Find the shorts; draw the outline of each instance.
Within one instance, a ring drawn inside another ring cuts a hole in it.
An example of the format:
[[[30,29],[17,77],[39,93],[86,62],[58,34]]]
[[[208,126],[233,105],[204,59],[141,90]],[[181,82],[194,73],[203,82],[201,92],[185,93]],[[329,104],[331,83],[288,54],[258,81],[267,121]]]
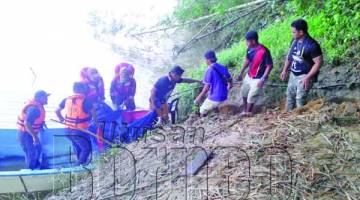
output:
[[[241,89],[241,93],[243,98],[247,98],[247,103],[254,103],[257,101],[262,90],[262,88],[257,87],[258,83],[262,80],[258,79],[256,79],[250,78],[247,74],[242,85]]]
[[[207,98],[201,106],[200,109],[200,114],[206,114],[210,111],[218,107],[222,102],[219,102],[213,101]]]

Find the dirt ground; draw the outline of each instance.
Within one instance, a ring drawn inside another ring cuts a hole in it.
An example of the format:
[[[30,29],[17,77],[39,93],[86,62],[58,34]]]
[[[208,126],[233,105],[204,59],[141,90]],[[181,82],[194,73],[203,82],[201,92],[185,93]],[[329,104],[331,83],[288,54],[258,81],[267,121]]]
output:
[[[360,195],[360,103],[351,101],[339,102],[334,102],[318,99],[307,104],[304,108],[296,110],[292,113],[284,113],[276,109],[269,109],[264,112],[248,118],[241,118],[236,112],[232,112],[230,106],[225,113],[213,113],[204,119],[192,116],[185,122],[176,126],[167,126],[148,133],[139,141],[107,153],[98,162],[98,168],[93,171],[93,176],[85,177],[76,183],[71,192],[67,189],[48,196],[50,200],[67,199],[288,199],[357,199]],[[199,157],[200,152],[206,152],[207,156],[212,155],[202,167],[190,164]],[[189,174],[195,168],[199,170],[197,174]]]

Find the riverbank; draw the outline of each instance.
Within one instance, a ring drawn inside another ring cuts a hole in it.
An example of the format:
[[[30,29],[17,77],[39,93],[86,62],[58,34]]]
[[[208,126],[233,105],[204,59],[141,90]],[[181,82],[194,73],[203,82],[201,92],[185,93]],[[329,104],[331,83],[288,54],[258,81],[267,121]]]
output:
[[[70,193],[67,189],[46,199],[87,199],[91,197],[95,199],[127,199],[131,197],[138,199],[185,199],[184,194],[190,199],[214,198],[237,199],[241,197],[248,199],[282,198],[286,197],[306,199],[356,199],[360,194],[360,177],[358,177],[360,166],[360,138],[358,134],[359,129],[360,104],[356,102],[326,101],[319,99],[312,102],[302,109],[298,109],[292,113],[284,113],[277,111],[281,108],[267,109],[264,113],[258,114],[251,118],[242,118],[237,114],[233,115],[228,112],[222,114],[214,113],[205,118],[192,117],[182,124],[153,131],[139,141],[126,146],[121,150],[114,151],[103,158],[100,167],[74,187]],[[208,166],[200,167],[198,172],[195,176],[189,175],[185,180],[184,175],[193,168],[187,167],[204,149],[208,155],[212,152],[213,156],[208,162]]]

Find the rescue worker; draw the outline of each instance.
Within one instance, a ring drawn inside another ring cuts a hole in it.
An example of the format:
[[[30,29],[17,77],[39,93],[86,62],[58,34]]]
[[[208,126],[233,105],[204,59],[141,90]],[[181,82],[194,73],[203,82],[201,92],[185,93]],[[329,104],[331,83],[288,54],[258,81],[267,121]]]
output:
[[[159,119],[159,123],[167,123],[169,118],[168,113],[168,105],[167,101],[175,87],[177,83],[202,83],[201,81],[188,78],[182,78],[184,71],[180,66],[176,65],[171,70],[168,74],[167,76],[164,76],[158,79],[154,85],[151,91],[150,104],[150,109],[157,112],[157,115]]]
[[[136,92],[136,82],[134,78],[133,77],[134,69],[132,65],[126,63],[122,63],[124,67],[118,67],[119,65],[115,68],[115,76],[111,83],[110,94],[112,102],[116,108],[116,109],[125,110],[131,110],[129,111],[135,110],[136,106],[135,105],[134,97]]]
[[[73,86],[73,90],[74,94],[66,98],[60,103],[59,107],[56,111],[56,114],[60,121],[64,123],[66,128],[67,136],[71,141],[74,149],[76,151],[77,159],[76,165],[84,165],[88,163],[89,156],[92,151],[91,143],[89,135],[80,129],[88,129],[92,116],[95,116],[95,114],[92,103],[86,98],[88,88],[87,88],[86,84],[79,82],[75,82]],[[65,109],[65,118],[60,112]]]
[[[198,105],[204,97],[207,97],[203,104],[202,104],[200,108],[200,112],[201,116],[205,116],[210,111],[216,108],[223,102],[228,98],[228,92],[232,86],[232,80],[231,76],[226,67],[222,65],[217,63],[217,58],[215,52],[210,50],[205,53],[204,58],[205,56],[205,61],[208,66],[208,68],[204,76],[203,82],[205,86],[204,87],[201,92],[195,100],[194,103]],[[207,96],[208,92],[210,94]]]
[[[34,170],[32,169],[40,168],[40,162],[41,146],[39,138],[39,134],[43,131],[43,128],[45,120],[45,111],[44,107],[47,103],[49,94],[42,90],[40,90],[35,93],[34,98],[27,103],[22,110],[18,118],[17,124],[18,126],[18,138],[21,146],[25,154],[26,168]]]
[[[303,19],[299,19],[294,21],[291,25],[291,29],[293,40],[290,47],[287,57],[286,57],[284,66],[280,76],[281,81],[285,81],[285,80],[290,70],[291,71],[287,89],[286,94],[286,110],[289,112],[295,108],[295,105],[298,108],[304,106],[306,99],[307,95],[312,87],[313,82],[316,82],[323,60],[322,51],[320,46],[316,40],[315,40],[309,35],[308,30],[307,22]]]
[[[80,71],[81,82],[86,84],[89,90],[88,89],[87,99],[96,105],[96,104],[104,101],[105,99],[104,84],[103,79],[99,73],[96,68],[85,67]]]
[[[135,70],[134,66],[128,63],[124,62],[119,64],[115,67],[115,73],[116,77],[120,72],[120,70],[123,68],[127,68],[130,74],[131,78],[133,78],[135,71]]]
[[[246,42],[247,48],[248,46],[246,57],[238,79],[239,81],[243,80],[243,77],[246,69],[249,68],[241,88],[241,92],[243,100],[243,111],[241,115],[247,117],[252,116],[253,107],[255,103],[258,99],[263,89],[265,83],[271,71],[273,64],[272,58],[269,50],[263,45],[258,42],[258,35],[256,31],[250,31],[245,35]]]

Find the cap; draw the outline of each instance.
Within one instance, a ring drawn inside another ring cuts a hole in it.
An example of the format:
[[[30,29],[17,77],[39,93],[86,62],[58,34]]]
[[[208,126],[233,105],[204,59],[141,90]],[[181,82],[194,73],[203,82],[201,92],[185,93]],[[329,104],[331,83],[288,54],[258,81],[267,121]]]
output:
[[[258,41],[258,33],[255,31],[250,31],[248,32],[247,32],[245,37],[247,41],[248,40],[254,40]]]
[[[34,96],[35,99],[38,99],[43,97],[47,97],[51,94],[44,91],[45,90],[40,90],[36,92]]]
[[[184,73],[185,70],[180,67],[179,65],[175,65],[171,70],[170,72],[172,72],[180,76]]]
[[[216,62],[217,60],[217,58],[215,52],[211,50],[210,50],[206,52],[204,56],[204,57],[212,62]]]

